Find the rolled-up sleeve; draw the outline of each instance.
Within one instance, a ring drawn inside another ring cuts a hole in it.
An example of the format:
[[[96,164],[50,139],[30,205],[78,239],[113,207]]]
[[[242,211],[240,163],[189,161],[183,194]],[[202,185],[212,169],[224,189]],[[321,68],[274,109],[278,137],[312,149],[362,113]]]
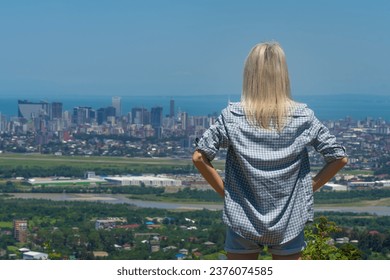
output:
[[[207,130],[205,132],[196,144],[196,149],[204,154],[210,161],[214,159],[219,149],[228,147],[229,143],[224,122],[222,114],[217,119],[215,123]]]
[[[312,144],[316,151],[320,153],[324,158],[325,162],[330,162],[337,159],[343,158],[347,156],[345,148],[340,144],[336,141],[336,137],[329,132],[328,128],[321,123],[315,116],[313,119],[310,135],[312,138]]]

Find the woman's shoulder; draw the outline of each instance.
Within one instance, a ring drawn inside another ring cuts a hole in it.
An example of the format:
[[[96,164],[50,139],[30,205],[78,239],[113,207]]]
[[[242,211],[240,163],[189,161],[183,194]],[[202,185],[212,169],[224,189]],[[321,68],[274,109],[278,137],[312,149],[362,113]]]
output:
[[[314,114],[313,110],[305,103],[297,102],[298,101],[293,101],[292,100],[288,116],[293,117],[304,117],[311,118],[315,115]],[[245,116],[245,111],[241,103],[242,102],[230,102],[222,111],[222,116],[226,118],[233,117],[240,117]]]
[[[227,107],[222,110],[222,115],[226,116],[233,115],[240,116],[244,116],[245,114],[244,110],[241,104],[241,102],[230,102]]]
[[[314,114],[313,110],[309,108],[309,107],[306,103],[296,102],[298,101],[293,101],[291,106],[290,115],[290,116],[295,117],[310,117],[314,116]]]

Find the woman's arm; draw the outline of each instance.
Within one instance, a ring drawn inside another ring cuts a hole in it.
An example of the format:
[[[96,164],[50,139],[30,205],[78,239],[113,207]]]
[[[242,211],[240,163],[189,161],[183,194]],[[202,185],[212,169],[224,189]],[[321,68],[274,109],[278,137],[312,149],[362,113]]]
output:
[[[313,179],[313,192],[317,191],[319,189],[324,185],[331,179],[332,179],[335,174],[346,165],[348,161],[347,157],[343,157],[345,158],[337,159],[326,164],[318,173]]]
[[[193,154],[192,159],[195,166],[208,183],[212,186],[215,191],[223,197],[224,197],[224,183],[222,179],[206,156],[201,153],[202,152],[196,151]]]

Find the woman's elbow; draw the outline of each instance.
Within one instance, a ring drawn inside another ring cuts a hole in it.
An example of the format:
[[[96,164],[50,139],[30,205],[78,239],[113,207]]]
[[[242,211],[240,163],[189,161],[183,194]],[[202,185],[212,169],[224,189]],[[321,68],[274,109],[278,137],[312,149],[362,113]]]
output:
[[[192,160],[195,165],[200,162],[202,162],[202,153],[196,150],[193,154],[192,156]]]
[[[348,158],[346,157],[344,157],[338,160],[341,166],[344,167],[348,162]]]

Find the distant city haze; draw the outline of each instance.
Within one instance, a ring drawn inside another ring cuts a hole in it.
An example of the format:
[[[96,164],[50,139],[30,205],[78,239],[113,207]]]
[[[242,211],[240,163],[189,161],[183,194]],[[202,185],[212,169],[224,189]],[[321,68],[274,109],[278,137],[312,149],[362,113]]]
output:
[[[8,97],[0,96],[0,112],[3,116],[10,117],[18,115],[18,100],[26,100],[32,102],[46,101],[47,102],[63,102],[63,111],[72,111],[74,107],[85,106],[89,106],[96,110],[102,107],[113,106],[112,101],[113,97],[120,98],[121,114],[125,115],[131,111],[133,107],[143,107],[148,110],[157,106],[162,106],[162,116],[171,116],[171,102],[173,99],[173,113],[177,114],[181,112],[185,112],[194,116],[206,116],[210,114],[219,114],[224,107],[230,102],[238,102],[240,99],[240,94],[234,95],[209,95],[173,96],[155,95],[157,96],[98,96],[94,97],[88,96],[66,96],[55,98],[51,98],[43,96],[28,96],[28,98]],[[372,95],[340,94],[331,98],[327,95],[298,95],[293,97],[298,101],[308,104],[315,112],[318,117],[323,120],[335,120],[347,117],[347,116],[357,120],[362,120],[367,117],[376,118],[382,118],[390,122],[390,96],[382,95]]]
[[[390,80],[387,75],[390,62],[390,37],[387,30],[390,25],[390,2],[384,0],[362,1],[345,0],[309,1],[264,1],[252,0],[236,1],[230,0],[168,1],[151,0],[147,1],[107,1],[44,0],[40,1],[2,1],[0,12],[1,37],[0,66],[0,96],[25,98],[23,96],[45,96],[51,100],[57,100],[67,96],[89,96],[93,99],[97,96],[121,96],[124,102],[126,97],[153,95],[169,96],[218,95],[239,95],[241,88],[243,63],[250,50],[256,43],[272,40],[279,41],[286,52],[293,93],[305,95],[330,95],[335,99],[338,94],[351,93],[369,95],[390,95]]]

